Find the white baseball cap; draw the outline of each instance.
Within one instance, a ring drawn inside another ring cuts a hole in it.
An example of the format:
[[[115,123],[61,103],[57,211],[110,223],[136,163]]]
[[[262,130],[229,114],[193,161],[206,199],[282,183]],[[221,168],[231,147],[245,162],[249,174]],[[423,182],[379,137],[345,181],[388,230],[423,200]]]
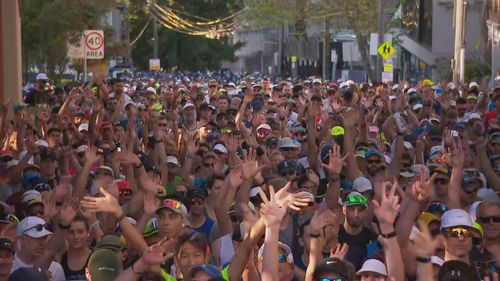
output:
[[[279,243],[279,248],[282,249],[287,257],[287,262],[291,264],[295,263],[294,262],[293,255],[290,247],[287,245],[281,242],[277,242]],[[259,249],[258,252],[258,257],[262,257],[263,256],[264,246],[263,244]]]
[[[79,132],[86,131],[88,132],[89,128],[89,124],[85,123],[82,123],[78,128],[78,130]]]
[[[479,114],[474,112],[475,113],[472,113],[468,116],[467,121],[469,121],[475,119],[481,120],[482,119],[480,115]]]
[[[45,236],[53,234],[53,233],[47,230],[45,226],[46,222],[41,218],[34,216],[29,216],[20,221],[20,222],[17,227],[16,231],[16,235],[17,237],[21,237],[23,235],[27,235],[33,238],[38,238],[45,237]]]
[[[184,111],[186,109],[190,107],[195,107],[193,103],[189,102],[186,102],[185,105],[184,105],[182,110]]]
[[[257,132],[258,131],[261,129],[265,129],[271,131],[272,131],[272,129],[269,124],[263,123],[264,124],[260,124],[257,128]]]
[[[49,146],[47,141],[42,139],[40,139],[36,141],[35,144],[39,146],[42,146],[48,148]]]
[[[470,82],[472,83],[469,83],[469,90],[475,87],[478,88],[479,87],[478,83],[474,82]]]
[[[224,145],[220,144],[216,144],[213,148],[214,151],[218,151],[224,154],[228,154],[228,151]]]
[[[472,227],[472,220],[470,214],[465,211],[461,209],[451,209],[445,212],[444,212],[441,218],[441,224],[440,228],[441,230],[446,228],[458,226]]]
[[[317,83],[322,84],[322,83],[321,79],[317,78],[315,79],[314,79],[312,83],[315,84],[313,83]]]
[[[88,148],[88,146],[86,145],[81,145],[76,149],[76,153],[86,152]]]
[[[423,105],[419,103],[415,104],[412,108],[413,111],[420,109],[424,106]]]
[[[173,164],[177,166],[179,163],[177,157],[173,156],[167,156],[167,163],[169,163]]]
[[[360,275],[361,273],[370,272],[377,273],[384,276],[387,276],[387,271],[386,267],[384,263],[377,259],[368,259],[363,263],[362,268],[355,274]]]
[[[358,177],[354,180],[352,185],[354,190],[355,190],[361,193],[366,191],[373,190],[373,187],[371,183],[366,177],[362,176],[361,176],[359,177]]]
[[[148,87],[146,90],[146,92],[151,92],[155,94],[156,94],[156,89],[152,87]]]
[[[48,76],[44,73],[38,73],[36,77],[37,82],[39,80],[48,80]]]

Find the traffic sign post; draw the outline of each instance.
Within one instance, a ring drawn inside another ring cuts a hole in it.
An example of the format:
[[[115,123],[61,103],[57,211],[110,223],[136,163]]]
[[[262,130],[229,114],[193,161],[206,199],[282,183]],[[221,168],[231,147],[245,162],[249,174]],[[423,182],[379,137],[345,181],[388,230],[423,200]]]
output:
[[[392,56],[396,51],[394,47],[387,41],[386,41],[382,43],[377,50],[378,54],[382,56],[382,58],[386,60]]]
[[[86,82],[87,78],[87,59],[100,59],[104,58],[104,34],[103,30],[85,30],[83,38],[83,46],[84,58],[83,56],[84,64],[84,76],[83,81]]]

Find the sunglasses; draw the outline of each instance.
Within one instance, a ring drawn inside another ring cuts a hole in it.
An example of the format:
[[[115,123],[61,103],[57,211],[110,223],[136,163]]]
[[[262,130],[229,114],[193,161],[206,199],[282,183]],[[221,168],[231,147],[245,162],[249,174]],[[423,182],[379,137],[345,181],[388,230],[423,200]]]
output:
[[[278,257],[279,264],[280,263],[286,263],[288,262],[288,258],[287,256],[283,254],[279,254]]]
[[[500,223],[500,216],[482,216],[477,218],[482,223]]]
[[[141,112],[145,112],[148,110],[146,109],[141,108],[137,110]]]
[[[204,204],[204,200],[202,199],[196,198],[198,199],[192,199],[191,202],[192,205],[202,205]]]
[[[298,137],[304,137],[307,135],[303,132],[297,132],[293,134],[295,135],[293,136]]]
[[[284,147],[279,149],[282,151],[287,152],[296,151],[297,149],[298,148],[288,147]]]
[[[158,123],[158,126],[161,127],[168,127],[168,124],[164,123]]]
[[[444,232],[444,236],[448,238],[452,238],[450,237],[456,238],[461,237],[468,238],[472,236],[472,234],[470,230],[466,228],[458,227],[456,227],[454,228],[445,229]]]
[[[161,206],[164,207],[166,207],[174,209],[180,209],[182,205],[182,203],[178,201],[171,199],[167,199],[163,201]]]
[[[51,190],[51,186],[49,184],[45,183],[40,183],[36,185],[35,185],[33,189],[41,193],[41,192],[48,191],[50,192]]]
[[[340,277],[336,278],[323,278],[317,279],[320,281],[344,281],[346,280]]]
[[[216,88],[218,86],[214,85],[210,85],[207,87],[212,88]]]
[[[0,222],[5,223],[14,223],[18,224],[19,223],[19,219],[14,215],[10,214],[6,214],[0,217]]]
[[[381,162],[381,160],[367,160],[367,163],[370,164],[380,164]]]
[[[23,233],[23,234],[33,229],[34,229],[39,232],[44,230],[46,228],[46,224],[38,224],[34,226],[30,228],[29,228],[21,233]]]
[[[259,130],[258,132],[257,130],[257,135],[260,137],[264,137],[270,134],[272,132],[268,130]]]
[[[436,213],[436,212],[442,214],[446,211],[447,211],[447,207],[442,203],[437,202],[433,202],[432,204],[431,202],[427,208],[428,213],[429,212]]]

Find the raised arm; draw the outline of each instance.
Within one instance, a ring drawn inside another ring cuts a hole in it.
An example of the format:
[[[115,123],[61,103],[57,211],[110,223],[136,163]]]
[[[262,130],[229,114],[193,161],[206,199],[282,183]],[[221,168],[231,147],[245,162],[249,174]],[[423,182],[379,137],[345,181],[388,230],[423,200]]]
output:
[[[274,189],[271,185],[269,189],[270,195],[269,201],[262,190],[258,190],[263,202],[260,212],[264,220],[265,228],[265,234],[263,256],[262,271],[261,280],[266,281],[270,281],[275,280],[276,276],[279,276],[279,265],[277,257],[279,253],[279,239],[280,225],[283,218],[286,213],[286,207],[280,207],[276,202]]]
[[[456,138],[453,138],[450,149],[449,157],[452,167],[452,171],[448,187],[448,200],[447,205],[449,209],[456,208],[461,208],[460,195],[461,190],[462,174],[464,162],[463,145],[461,141]]]
[[[382,185],[382,197],[380,202],[373,200],[374,213],[377,218],[379,223],[380,235],[382,238],[382,244],[383,244],[388,275],[394,277],[396,281],[405,281],[404,267],[401,252],[394,227],[394,222],[398,213],[400,206],[398,202],[399,198],[396,194],[396,190],[398,186],[397,181],[394,181],[388,195],[386,192],[385,185]]]
[[[328,165],[322,164],[324,168],[328,171],[328,175],[329,183],[325,198],[325,202],[330,210],[336,209],[338,206],[338,200],[340,196],[340,174],[346,159],[350,155],[346,155],[343,157],[341,157],[340,147],[338,144],[334,144],[331,151],[329,153],[329,161]]]

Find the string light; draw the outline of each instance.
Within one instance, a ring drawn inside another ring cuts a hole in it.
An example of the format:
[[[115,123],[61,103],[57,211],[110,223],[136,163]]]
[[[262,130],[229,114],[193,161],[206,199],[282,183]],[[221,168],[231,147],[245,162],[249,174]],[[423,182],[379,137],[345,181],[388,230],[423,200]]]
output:
[[[234,33],[235,29],[234,18],[238,15],[243,12],[243,10],[223,18],[219,19],[211,20],[187,13],[187,12],[174,9],[170,7],[163,7],[156,3],[152,3],[152,1],[148,0],[148,7],[147,11],[158,23],[167,28],[183,34],[198,36],[202,36],[213,39],[217,39]],[[188,17],[197,19],[191,21]]]

